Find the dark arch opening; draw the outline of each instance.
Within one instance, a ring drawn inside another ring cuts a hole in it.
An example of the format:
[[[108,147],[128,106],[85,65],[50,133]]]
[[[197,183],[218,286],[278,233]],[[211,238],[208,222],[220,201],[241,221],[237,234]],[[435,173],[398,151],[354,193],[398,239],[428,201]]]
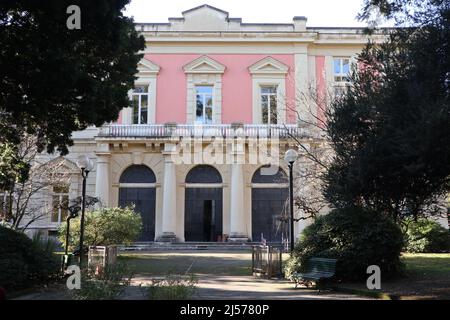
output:
[[[222,187],[217,187],[213,185],[212,187],[205,186],[197,187],[187,187],[185,190],[185,241],[200,241],[205,242],[218,241],[222,234],[222,220],[223,192]],[[218,170],[211,166],[207,165],[198,165],[190,170],[186,177],[186,183],[194,183],[213,184],[222,183],[222,178]]]
[[[119,189],[119,206],[123,207],[131,205],[135,205],[135,211],[141,214],[142,220],[142,232],[138,240],[139,241],[153,241],[155,236],[155,214],[156,192],[156,188],[152,187],[125,187],[121,186]],[[151,169],[144,165],[131,165],[121,174],[119,181],[121,183],[133,183],[137,184],[142,183],[155,183],[156,179],[155,175]]]
[[[148,167],[144,165],[132,165],[125,169],[125,170],[120,177],[119,182],[122,183],[154,183],[156,182],[156,178],[154,172]]]
[[[286,184],[288,181],[286,174],[280,167],[275,174],[263,174],[262,169],[270,166],[265,166],[258,169],[254,174],[252,178],[252,183],[257,184],[273,184],[273,186],[255,187],[252,188],[252,241],[259,241],[263,238],[270,242],[280,242],[288,237],[288,226],[286,223],[286,207],[288,196],[288,188],[283,186],[275,186],[278,184]]]
[[[288,178],[285,172],[279,167],[278,166],[278,171],[274,174],[264,174],[266,173],[262,171],[263,168],[267,168],[268,170],[269,166],[267,166],[269,165],[263,166],[257,170],[254,174],[252,178],[252,183],[286,183],[288,182]]]
[[[211,166],[207,165],[198,165],[190,170],[187,175],[186,178],[186,183],[222,183],[222,178],[218,170],[215,168]]]

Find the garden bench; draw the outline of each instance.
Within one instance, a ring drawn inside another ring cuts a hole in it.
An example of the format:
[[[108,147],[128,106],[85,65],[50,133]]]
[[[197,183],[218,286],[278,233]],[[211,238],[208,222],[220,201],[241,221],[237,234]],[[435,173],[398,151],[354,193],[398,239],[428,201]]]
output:
[[[317,284],[323,279],[328,279],[334,276],[336,267],[336,259],[323,258],[311,257],[306,263],[306,267],[304,272],[294,272],[291,278],[295,283],[295,289],[300,284],[304,284],[309,288],[309,284],[313,281]]]

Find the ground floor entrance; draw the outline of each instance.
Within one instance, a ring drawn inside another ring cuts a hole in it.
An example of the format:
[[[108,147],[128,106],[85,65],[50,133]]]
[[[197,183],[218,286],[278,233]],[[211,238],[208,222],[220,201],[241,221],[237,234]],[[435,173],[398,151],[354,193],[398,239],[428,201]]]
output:
[[[269,242],[280,242],[284,239],[287,239],[289,235],[286,205],[288,196],[288,189],[284,188],[252,188],[252,237],[253,241],[260,241],[262,237]]]
[[[136,212],[140,213],[142,220],[142,231],[138,241],[153,241],[155,237],[155,194],[156,196],[155,188],[120,188],[119,193],[119,206],[124,207],[130,205],[134,205]]]
[[[211,242],[218,241],[222,234],[222,188],[186,188],[185,195],[185,241],[192,241]]]

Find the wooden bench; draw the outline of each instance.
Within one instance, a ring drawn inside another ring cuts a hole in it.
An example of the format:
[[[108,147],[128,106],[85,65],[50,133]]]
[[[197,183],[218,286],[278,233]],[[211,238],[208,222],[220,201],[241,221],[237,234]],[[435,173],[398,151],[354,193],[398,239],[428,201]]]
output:
[[[306,263],[306,267],[304,272],[294,272],[291,278],[295,283],[295,289],[300,284],[305,284],[308,288],[310,283],[314,281],[316,285],[323,279],[328,279],[334,276],[335,272],[336,264],[337,260],[335,259],[322,258],[312,257]]]

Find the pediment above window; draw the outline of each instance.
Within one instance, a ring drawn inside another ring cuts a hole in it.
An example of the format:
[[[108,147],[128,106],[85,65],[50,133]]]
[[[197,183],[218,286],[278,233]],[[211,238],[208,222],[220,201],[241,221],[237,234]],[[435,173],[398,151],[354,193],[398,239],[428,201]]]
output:
[[[198,58],[187,64],[183,67],[184,72],[186,73],[209,74],[213,74],[224,73],[226,67],[220,63],[212,59],[207,56],[202,56]]]
[[[65,172],[68,173],[78,173],[81,171],[80,170],[76,164],[76,163],[62,156],[59,156],[55,158],[39,165],[43,166],[47,166],[46,167],[51,169],[53,173],[54,172],[59,173]]]
[[[289,67],[285,64],[269,56],[259,61],[252,65],[248,68],[250,73],[253,74],[287,74],[289,70]]]
[[[138,73],[142,75],[155,75],[159,73],[160,69],[160,67],[156,64],[146,59],[141,59],[138,64],[137,69],[138,69]]]

